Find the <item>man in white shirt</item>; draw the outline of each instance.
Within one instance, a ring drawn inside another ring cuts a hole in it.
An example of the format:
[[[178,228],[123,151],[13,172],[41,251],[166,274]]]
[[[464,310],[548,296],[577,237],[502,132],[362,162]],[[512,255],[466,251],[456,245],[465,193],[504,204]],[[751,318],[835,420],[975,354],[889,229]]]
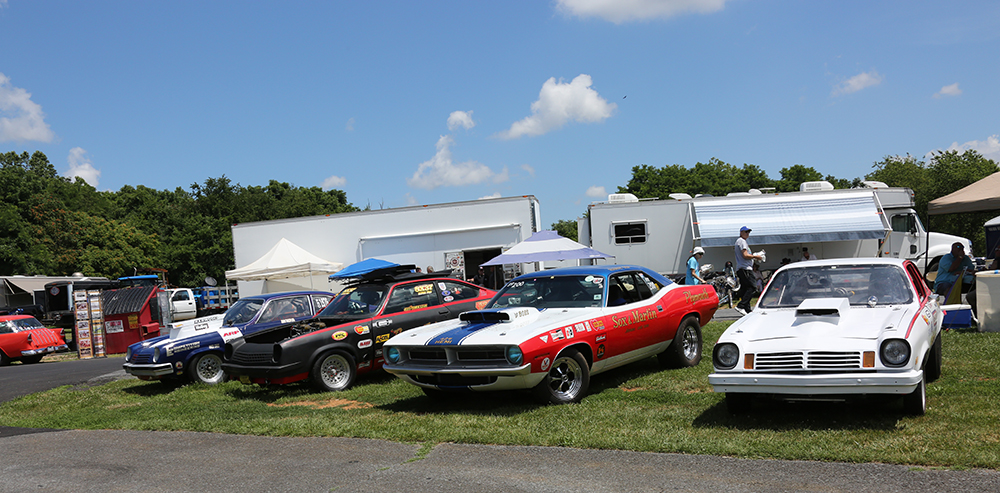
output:
[[[735,264],[737,276],[741,287],[734,297],[740,300],[735,310],[744,315],[753,310],[750,304],[752,299],[757,293],[755,286],[755,281],[752,270],[754,260],[764,260],[761,256],[753,254],[747,242],[747,239],[752,231],[748,226],[743,226],[740,230],[740,236],[736,241],[734,249],[736,260]]]
[[[801,257],[800,261],[814,260],[817,260],[817,257],[813,254],[812,254],[808,251],[808,247],[803,247],[802,250],[802,259]]]

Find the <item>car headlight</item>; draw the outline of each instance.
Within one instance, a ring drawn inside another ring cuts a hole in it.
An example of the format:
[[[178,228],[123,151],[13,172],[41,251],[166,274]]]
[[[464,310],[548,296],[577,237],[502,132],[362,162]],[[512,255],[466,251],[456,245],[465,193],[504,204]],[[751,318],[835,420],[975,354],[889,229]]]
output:
[[[508,362],[514,365],[520,365],[523,361],[523,353],[518,346],[509,346],[505,351],[505,356]]]
[[[717,369],[726,370],[732,369],[738,364],[740,352],[738,347],[732,343],[723,343],[715,345],[713,352],[713,364]]]
[[[131,361],[133,354],[133,350],[131,346],[129,346],[126,351],[125,361]]]
[[[394,364],[399,362],[401,358],[400,351],[395,347],[389,347],[384,351],[386,361]]]
[[[152,360],[154,363],[158,363],[160,358],[160,347],[155,347],[153,352],[153,356]]]
[[[881,359],[884,365],[890,367],[898,367],[906,365],[910,359],[911,349],[909,344],[906,340],[900,339],[889,339],[882,342],[880,353]]]

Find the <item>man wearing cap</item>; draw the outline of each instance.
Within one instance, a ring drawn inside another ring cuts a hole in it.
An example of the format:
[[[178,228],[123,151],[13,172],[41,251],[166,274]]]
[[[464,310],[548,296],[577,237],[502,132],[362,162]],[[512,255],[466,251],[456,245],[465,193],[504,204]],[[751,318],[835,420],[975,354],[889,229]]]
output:
[[[817,260],[817,257],[809,252],[808,247],[803,247],[802,250],[802,259],[801,257],[800,261],[814,260]]]
[[[755,282],[752,270],[754,260],[764,260],[760,255],[754,255],[751,251],[749,246],[747,240],[752,230],[748,226],[743,226],[740,230],[740,236],[736,241],[734,250],[736,259],[736,267],[737,277],[741,287],[734,297],[740,299],[735,310],[744,315],[752,310],[750,303],[752,299],[757,293],[754,285]]]
[[[958,280],[959,272],[964,268],[967,274],[971,273],[975,271],[975,267],[971,259],[965,254],[964,245],[960,242],[955,242],[952,246],[950,253],[946,254],[940,259],[937,274],[935,279],[934,288],[935,293],[946,296],[952,287]]]
[[[687,269],[685,281],[686,285],[702,284],[706,283],[704,279],[700,277],[699,269],[700,271],[699,260],[704,256],[704,249],[701,247],[695,247],[692,254],[687,261]]]

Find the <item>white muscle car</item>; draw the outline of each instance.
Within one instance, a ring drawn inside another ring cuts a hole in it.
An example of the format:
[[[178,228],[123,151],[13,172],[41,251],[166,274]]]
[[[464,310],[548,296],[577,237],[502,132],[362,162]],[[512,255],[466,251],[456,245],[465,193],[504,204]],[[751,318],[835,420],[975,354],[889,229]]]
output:
[[[754,396],[763,395],[787,399],[846,398],[862,394],[893,394],[902,396],[905,412],[922,415],[926,408],[926,383],[939,378],[941,371],[941,326],[943,316],[938,297],[929,290],[915,265],[911,261],[883,258],[865,258],[798,262],[776,271],[752,312],[731,325],[722,335],[713,350],[714,372],[708,377],[716,392],[724,392],[730,413],[748,412]]]

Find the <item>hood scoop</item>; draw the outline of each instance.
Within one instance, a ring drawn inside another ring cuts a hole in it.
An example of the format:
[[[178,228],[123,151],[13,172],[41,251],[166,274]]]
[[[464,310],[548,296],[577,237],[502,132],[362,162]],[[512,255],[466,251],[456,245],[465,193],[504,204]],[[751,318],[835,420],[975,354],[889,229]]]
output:
[[[538,317],[538,310],[533,307],[515,307],[517,308],[496,309],[478,310],[461,313],[459,317],[461,321],[473,323],[488,323],[492,324],[517,322],[521,324],[532,321]]]
[[[845,317],[850,309],[850,301],[846,298],[819,298],[805,300],[796,308],[795,317],[828,317],[832,316],[841,317]]]

